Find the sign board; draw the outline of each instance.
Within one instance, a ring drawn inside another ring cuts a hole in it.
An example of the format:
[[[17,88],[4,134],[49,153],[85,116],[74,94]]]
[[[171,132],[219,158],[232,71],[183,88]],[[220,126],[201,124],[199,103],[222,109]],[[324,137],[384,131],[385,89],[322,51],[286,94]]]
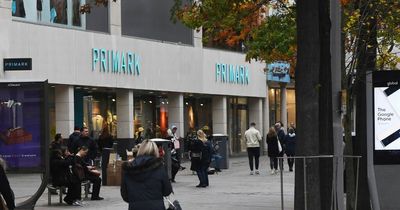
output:
[[[400,71],[376,71],[373,75],[374,112],[374,164],[400,164]]]
[[[268,64],[267,69],[268,69],[267,76],[267,80],[269,81],[273,81],[285,83],[290,83],[290,77],[289,72],[290,68],[290,64],[285,62],[276,62],[274,63]]]
[[[5,58],[3,61],[3,67],[4,71],[19,71],[28,70],[32,70],[32,58]]]
[[[46,116],[44,109],[44,101],[45,96],[44,89],[44,83],[0,83],[0,157],[4,159],[8,166],[9,170],[14,171],[43,171],[45,162],[44,158],[45,128],[44,119]]]

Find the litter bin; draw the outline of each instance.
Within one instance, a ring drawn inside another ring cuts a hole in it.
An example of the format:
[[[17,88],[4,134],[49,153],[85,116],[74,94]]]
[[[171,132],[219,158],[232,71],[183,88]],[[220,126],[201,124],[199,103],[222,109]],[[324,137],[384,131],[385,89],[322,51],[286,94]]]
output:
[[[229,140],[227,135],[219,134],[214,134],[213,133],[211,142],[212,142],[214,148],[217,148],[217,152],[221,157],[222,155],[222,160],[220,160],[220,168],[223,169],[228,169],[229,167],[229,150],[230,152],[229,145]],[[217,147],[215,146],[218,145]]]
[[[167,172],[169,179],[171,179],[171,149],[169,146],[169,145],[171,142],[170,140],[164,139],[156,138],[154,139],[150,139],[150,141],[154,142],[158,145],[156,146],[162,146],[165,153],[164,157],[163,157],[165,164],[165,168]]]

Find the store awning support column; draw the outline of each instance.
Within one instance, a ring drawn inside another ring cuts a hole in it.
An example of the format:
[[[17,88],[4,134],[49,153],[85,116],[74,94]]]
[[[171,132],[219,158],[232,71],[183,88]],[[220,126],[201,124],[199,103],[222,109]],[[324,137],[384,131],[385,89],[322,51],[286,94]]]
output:
[[[284,125],[285,132],[286,134],[286,128],[288,127],[287,116],[287,94],[286,83],[282,83],[281,86],[281,104],[281,121]]]
[[[117,90],[116,108],[117,114],[117,137],[120,138],[134,138],[134,102],[133,91],[131,90],[124,90],[120,89],[122,90]]]
[[[227,120],[227,97],[225,96],[214,96],[212,100],[212,111],[213,129],[213,133],[215,134],[219,134],[228,135],[228,131],[227,126],[228,125]]]
[[[168,95],[168,126],[170,129],[173,125],[177,127],[178,131],[177,129],[178,134],[180,137],[184,137],[184,99],[183,94],[179,93],[177,94],[173,93]]]
[[[61,133],[64,138],[66,138],[73,132],[74,128],[74,88],[73,86],[63,85],[56,85],[55,88],[55,107],[56,129],[56,133]],[[49,138],[53,138],[52,136]]]
[[[252,122],[256,123],[256,129],[260,131],[261,135],[263,135],[263,129],[264,131],[263,122],[263,102],[262,98],[250,98],[248,99],[249,111],[249,123],[253,123]],[[260,146],[261,146],[262,149],[263,143],[265,141],[262,141]],[[246,125],[249,126],[251,125]]]

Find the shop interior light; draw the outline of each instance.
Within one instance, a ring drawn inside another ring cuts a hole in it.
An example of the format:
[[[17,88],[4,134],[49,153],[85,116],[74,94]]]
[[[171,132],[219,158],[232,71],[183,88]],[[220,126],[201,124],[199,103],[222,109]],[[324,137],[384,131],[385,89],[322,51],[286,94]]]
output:
[[[152,104],[152,101],[150,99],[149,103]]]
[[[81,87],[74,87],[77,89],[81,89]]]
[[[200,106],[203,106],[205,104],[201,103]]]
[[[151,91],[150,90],[149,94],[153,94],[155,92]]]
[[[189,103],[187,102],[184,104],[189,105]]]
[[[163,101],[160,103],[165,104],[165,102]]]
[[[117,100],[113,98],[112,101],[115,102]]]

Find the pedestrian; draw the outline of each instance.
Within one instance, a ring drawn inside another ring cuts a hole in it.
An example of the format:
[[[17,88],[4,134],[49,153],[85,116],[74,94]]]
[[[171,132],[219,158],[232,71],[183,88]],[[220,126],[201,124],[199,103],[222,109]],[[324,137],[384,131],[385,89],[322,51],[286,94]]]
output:
[[[112,148],[113,146],[113,138],[109,131],[108,127],[107,126],[103,128],[98,140],[98,143],[99,151],[102,152],[104,148]]]
[[[64,187],[68,188],[67,194],[64,200],[68,205],[81,205],[80,201],[81,199],[81,184],[79,180],[74,177],[72,170],[74,163],[73,159],[66,146],[64,146],[60,149],[56,149],[52,150],[50,160],[50,173],[53,186],[58,187]]]
[[[143,142],[144,138],[143,131],[144,133],[144,129],[143,127],[139,127],[138,130],[135,140],[135,144],[137,145]]]
[[[14,194],[11,188],[7,177],[5,172],[6,170],[6,165],[5,161],[1,158],[0,159],[0,200],[2,199],[1,196],[4,198],[5,203],[4,204],[1,200],[0,203],[0,209],[4,209],[7,208],[10,210],[14,210],[15,208],[15,199]],[[4,207],[1,205],[5,205]]]
[[[79,164],[83,169],[84,170],[85,180],[89,180],[93,185],[93,189],[92,193],[91,200],[101,200],[105,199],[99,196],[101,184],[100,172],[93,166],[89,165],[84,161],[85,157],[89,154],[89,149],[85,146],[81,146],[83,147],[78,148],[78,152],[75,156],[75,164]]]
[[[288,158],[288,161],[289,171],[293,171],[293,167],[294,161],[293,156],[295,156],[296,135],[293,128],[289,128],[288,134],[285,137],[284,141],[286,146],[286,150],[285,152]]]
[[[51,142],[50,147],[51,150],[61,150],[61,147],[64,146],[63,141],[62,135],[59,133],[57,133],[54,138],[54,141]]]
[[[94,165],[94,161],[97,156],[98,148],[96,142],[89,136],[89,132],[87,127],[83,127],[81,130],[81,134],[79,139],[78,140],[74,142],[73,150],[74,150],[76,154],[78,152],[78,148],[82,148],[83,146],[89,149],[87,155],[85,155],[84,160],[86,164],[92,166]]]
[[[157,146],[155,143],[148,140],[144,140],[139,148],[136,158],[132,161],[124,162],[122,167],[123,169],[121,188],[121,195],[124,201],[129,202],[129,210],[165,210],[163,197],[172,194],[172,186],[169,180],[162,160],[159,156],[159,151]]]
[[[75,125],[74,130],[72,134],[70,134],[67,145],[68,146],[68,150],[71,152],[75,154],[76,152],[77,151],[73,150],[77,148],[73,148],[75,143],[75,142],[79,141],[80,137],[80,129],[77,125],[76,127]]]
[[[285,153],[286,145],[284,143],[284,139],[286,135],[283,127],[283,123],[279,121],[275,124],[275,130],[279,141],[282,149],[280,152],[278,157],[283,157]],[[279,162],[279,166],[280,170],[284,171],[283,160],[284,159],[280,159]]]
[[[208,170],[211,161],[212,149],[212,147],[210,143],[207,139],[205,134],[202,130],[198,130],[197,133],[197,138],[192,144],[190,149],[191,151],[191,170],[196,171],[199,181],[200,183],[195,187],[209,187]]]
[[[247,148],[249,162],[250,170],[250,175],[254,175],[253,166],[254,161],[255,163],[255,174],[259,174],[259,166],[260,146],[260,141],[262,140],[260,132],[255,128],[256,124],[252,122],[249,129],[245,132],[245,137]]]
[[[278,166],[278,162],[277,157],[278,157],[280,152],[279,149],[279,141],[277,136],[276,131],[274,127],[271,127],[267,135],[267,139],[266,142],[268,146],[268,155],[270,159],[270,163],[271,173],[272,175],[276,173],[277,171]]]

